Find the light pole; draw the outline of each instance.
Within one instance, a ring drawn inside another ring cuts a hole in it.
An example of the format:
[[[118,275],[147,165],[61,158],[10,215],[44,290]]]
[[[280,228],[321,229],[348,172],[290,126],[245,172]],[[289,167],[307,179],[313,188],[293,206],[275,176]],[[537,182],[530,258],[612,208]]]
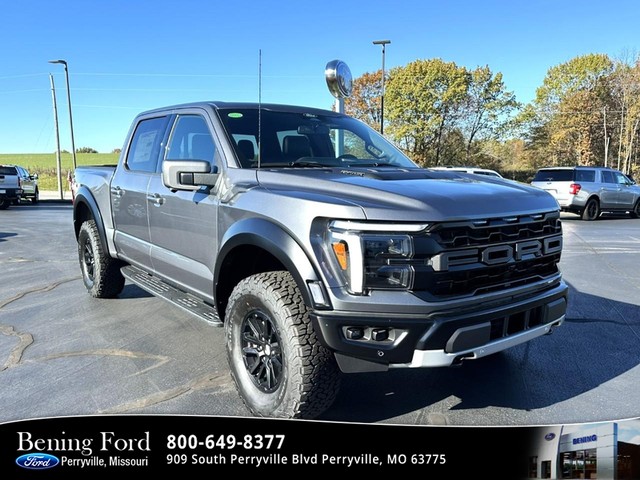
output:
[[[68,106],[70,126],[71,138],[72,157],[73,163],[73,169],[75,170],[77,165],[76,156],[76,151],[75,147],[74,134],[72,114],[72,110],[70,92],[68,66],[66,61],[61,59],[56,60],[50,60],[49,63],[56,64],[61,64],[64,66],[66,82],[67,92]]]
[[[381,108],[380,133],[383,134],[384,132],[384,106],[385,84],[385,49],[386,45],[392,42],[389,40],[378,40],[371,42],[375,45],[382,45],[382,75],[381,98]]]

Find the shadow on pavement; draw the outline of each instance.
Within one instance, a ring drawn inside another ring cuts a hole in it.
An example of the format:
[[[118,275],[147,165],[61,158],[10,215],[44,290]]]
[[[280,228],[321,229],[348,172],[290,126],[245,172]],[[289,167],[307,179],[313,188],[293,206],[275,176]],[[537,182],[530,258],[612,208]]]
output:
[[[488,357],[468,362],[459,367],[434,369],[392,370],[386,373],[344,375],[341,391],[333,407],[322,416],[322,420],[369,422],[385,420],[422,409],[438,402],[445,402],[446,406],[437,408],[454,410],[477,409],[495,406],[527,411],[547,407],[583,394],[626,372],[640,364],[640,307],[571,290],[566,322],[552,334]]]
[[[12,237],[19,235],[17,233],[11,232],[0,232],[0,242],[7,241],[4,239]]]

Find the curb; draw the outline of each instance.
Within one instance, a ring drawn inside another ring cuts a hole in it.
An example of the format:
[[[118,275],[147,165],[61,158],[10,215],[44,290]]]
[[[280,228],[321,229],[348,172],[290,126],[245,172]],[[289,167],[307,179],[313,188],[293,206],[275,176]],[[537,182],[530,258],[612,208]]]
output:
[[[63,191],[63,199],[61,199],[58,191],[40,191],[39,198],[39,203],[56,203],[69,204],[73,203],[71,196],[71,192],[67,191]]]

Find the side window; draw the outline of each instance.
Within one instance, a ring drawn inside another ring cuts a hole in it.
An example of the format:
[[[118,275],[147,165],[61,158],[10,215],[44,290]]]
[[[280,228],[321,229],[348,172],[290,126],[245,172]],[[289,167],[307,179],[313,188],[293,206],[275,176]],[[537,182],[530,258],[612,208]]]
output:
[[[626,177],[621,173],[619,172],[614,172],[615,180],[615,181],[617,184],[626,185],[627,181]]]
[[[214,142],[206,122],[203,117],[196,115],[179,115],[175,123],[169,143],[168,153],[166,158],[169,160],[203,160],[213,164],[215,149]]]
[[[595,182],[595,170],[576,170],[576,177],[575,177],[577,182]]]
[[[603,170],[601,171],[602,177],[603,184],[604,183],[616,183],[613,173],[614,172]]]
[[[343,136],[343,148],[342,155],[350,155],[359,159],[373,159],[377,158],[367,150],[364,139],[361,138],[352,132],[347,130],[342,130],[341,132]],[[336,130],[331,130],[330,137],[334,147],[334,150],[337,154],[339,150],[336,144],[336,140],[338,137]]]
[[[151,173],[155,171],[162,141],[166,127],[167,117],[159,117],[141,121],[137,126],[127,155],[126,166],[131,170]]]
[[[258,149],[256,137],[254,135],[240,134],[231,134],[236,145],[236,149],[242,168],[251,168],[258,158]]]

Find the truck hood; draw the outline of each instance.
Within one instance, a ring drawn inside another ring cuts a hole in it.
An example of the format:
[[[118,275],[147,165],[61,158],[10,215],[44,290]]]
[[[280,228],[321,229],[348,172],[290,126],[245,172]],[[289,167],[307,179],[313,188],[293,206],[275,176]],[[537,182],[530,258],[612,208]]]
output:
[[[475,218],[484,218],[558,210],[558,204],[552,196],[544,191],[518,182],[497,178],[443,171],[436,171],[418,168],[412,169],[389,167],[371,168],[317,168],[263,169],[257,172],[257,180],[264,189],[277,190],[278,195],[285,195],[334,204],[347,202],[360,206],[367,218],[375,220],[416,221],[451,221]],[[317,215],[322,215],[320,203]]]

